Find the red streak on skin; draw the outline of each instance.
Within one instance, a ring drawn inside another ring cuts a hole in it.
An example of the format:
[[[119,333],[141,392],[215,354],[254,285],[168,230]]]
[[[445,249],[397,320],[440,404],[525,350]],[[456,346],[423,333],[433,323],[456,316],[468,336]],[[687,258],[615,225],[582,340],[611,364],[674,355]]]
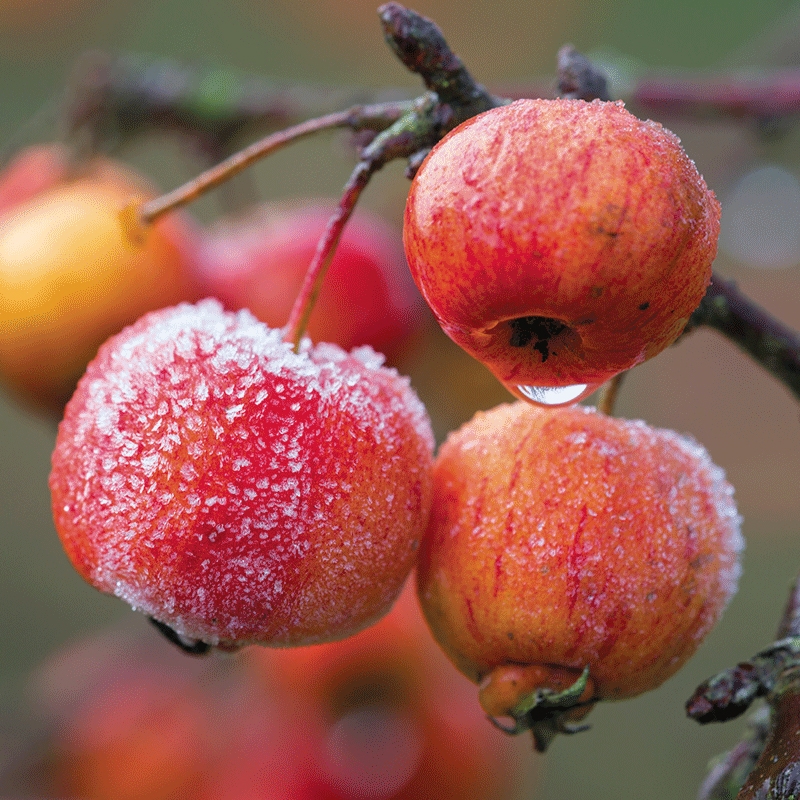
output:
[[[580,583],[584,564],[586,560],[585,554],[582,547],[582,536],[588,515],[588,508],[585,503],[581,510],[581,516],[572,546],[570,549],[568,559],[568,577],[569,611],[571,617],[576,604],[580,588]]]
[[[502,566],[502,552],[513,547],[515,524],[515,510],[512,506],[507,513],[504,528],[504,549],[497,554],[495,561],[495,578],[493,592],[493,596],[497,597],[501,590]],[[514,465],[509,480],[507,492],[509,497],[513,497],[515,489],[521,475],[523,464],[522,453],[529,445],[531,434],[528,434],[522,438],[512,454],[510,461]],[[481,499],[485,490],[485,482],[481,489]]]
[[[478,642],[483,642],[484,638],[475,618],[472,603],[469,598],[465,598],[465,602],[468,616],[467,623],[470,633],[474,640]]]
[[[598,647],[597,656],[599,661],[605,659],[612,650],[617,642],[621,634],[625,629],[630,615],[630,611],[618,605],[607,620],[607,633]]]
[[[479,530],[483,517],[483,512],[485,492],[488,482],[488,477],[484,477],[477,493],[474,508],[472,530]]]

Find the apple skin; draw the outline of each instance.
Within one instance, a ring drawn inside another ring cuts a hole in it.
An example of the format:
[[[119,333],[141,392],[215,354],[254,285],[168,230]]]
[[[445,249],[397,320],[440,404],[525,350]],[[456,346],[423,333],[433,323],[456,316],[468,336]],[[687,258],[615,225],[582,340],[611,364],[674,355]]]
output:
[[[145,313],[161,307],[198,299],[201,291],[193,267],[197,245],[197,229],[184,214],[173,214],[149,228],[141,242],[133,242],[124,230],[118,214],[128,203],[153,196],[141,178],[117,162],[98,158],[76,178],[61,182],[12,206],[0,218],[0,377],[13,393],[34,406],[60,414],[84,370],[102,342]]]
[[[674,135],[653,121],[640,121],[615,102],[561,100],[522,100],[482,113],[454,129],[430,152],[413,181],[405,211],[404,244],[412,275],[445,332],[520,396],[517,386],[561,387],[582,384],[596,385],[662,351],[679,336],[708,286],[719,233],[720,206]]]
[[[0,214],[5,213],[15,206],[67,179],[70,169],[70,157],[66,147],[56,143],[29,146],[18,153],[0,173]]]
[[[72,564],[89,583],[169,626],[181,636],[229,649],[250,643],[285,646],[341,639],[374,622],[390,609],[414,563],[430,507],[433,437],[426,411],[407,382],[368,347],[346,353],[334,345],[305,343],[300,353],[247,312],[226,313],[216,299],[150,313],[103,345],[67,406],[57,438],[50,481],[55,526]]]
[[[409,349],[425,318],[425,305],[408,273],[400,233],[375,216],[357,210],[346,226],[326,276],[308,326],[307,335],[314,341],[332,342],[347,350],[365,344],[384,354],[391,363]],[[246,308],[272,328],[284,326],[335,204],[317,200],[302,204],[265,204],[242,217],[219,221],[205,232],[199,258],[199,272],[207,293],[218,298],[231,310]]]
[[[480,413],[450,437],[440,449],[434,468],[434,502],[418,565],[418,594],[432,633],[459,670],[477,684],[511,665],[543,665],[560,670],[573,670],[575,679],[588,664],[596,699],[628,698],[659,686],[689,658],[720,615],[737,586],[742,539],[731,487],[698,443],[670,431],[651,428],[642,422],[612,418],[581,406],[547,409],[520,402]]]

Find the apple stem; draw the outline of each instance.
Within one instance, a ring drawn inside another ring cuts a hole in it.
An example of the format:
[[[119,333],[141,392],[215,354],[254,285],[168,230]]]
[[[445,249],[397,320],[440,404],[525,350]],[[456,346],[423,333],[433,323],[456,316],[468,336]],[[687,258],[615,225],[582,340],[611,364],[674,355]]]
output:
[[[600,390],[597,405],[597,410],[609,416],[613,415],[614,409],[622,383],[627,372],[621,372],[616,375],[603,384]]]
[[[151,224],[168,212],[188,204],[239,173],[262,158],[293,142],[319,132],[339,128],[347,128],[356,131],[366,129],[380,131],[391,125],[408,110],[408,103],[382,103],[371,106],[354,106],[348,109],[311,119],[269,135],[243,149],[174,190],[143,204],[138,211],[141,224]]]
[[[326,272],[335,255],[335,251],[345,226],[350,217],[361,194],[376,170],[382,165],[382,161],[362,160],[357,164],[345,186],[337,208],[331,217],[318,243],[316,251],[306,273],[303,284],[292,308],[285,328],[284,340],[293,344],[295,352],[299,352],[300,343],[307,328],[308,322],[321,288]]]

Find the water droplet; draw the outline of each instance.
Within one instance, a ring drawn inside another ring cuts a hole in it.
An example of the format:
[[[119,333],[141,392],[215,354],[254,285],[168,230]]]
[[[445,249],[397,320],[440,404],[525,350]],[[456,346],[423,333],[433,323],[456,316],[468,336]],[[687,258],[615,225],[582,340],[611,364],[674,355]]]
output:
[[[537,404],[548,406],[558,406],[573,403],[587,396],[596,387],[586,384],[578,384],[564,387],[532,386],[517,385],[516,390],[525,399]]]

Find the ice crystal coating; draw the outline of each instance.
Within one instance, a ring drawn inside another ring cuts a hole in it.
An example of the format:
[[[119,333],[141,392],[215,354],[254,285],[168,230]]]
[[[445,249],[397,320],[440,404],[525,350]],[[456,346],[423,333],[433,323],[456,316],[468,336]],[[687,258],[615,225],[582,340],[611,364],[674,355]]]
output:
[[[631,697],[661,684],[689,658],[720,615],[737,587],[743,543],[732,487],[704,449],[691,438],[634,421],[612,418],[583,407],[544,409],[517,402],[480,414],[448,438],[434,464],[434,501],[429,525],[421,547],[418,572],[421,603],[435,635],[458,668],[477,683],[499,664],[544,664],[581,670],[588,664],[600,698]]]
[[[300,644],[341,638],[366,626],[387,612],[410,570],[429,513],[433,440],[427,413],[404,377],[382,366],[382,358],[366,347],[346,353],[334,345],[305,345],[300,354],[248,312],[228,313],[214,300],[149,314],[105,344],[84,375],[60,425],[50,481],[55,524],[68,555],[84,579],[189,637],[215,644]]]

